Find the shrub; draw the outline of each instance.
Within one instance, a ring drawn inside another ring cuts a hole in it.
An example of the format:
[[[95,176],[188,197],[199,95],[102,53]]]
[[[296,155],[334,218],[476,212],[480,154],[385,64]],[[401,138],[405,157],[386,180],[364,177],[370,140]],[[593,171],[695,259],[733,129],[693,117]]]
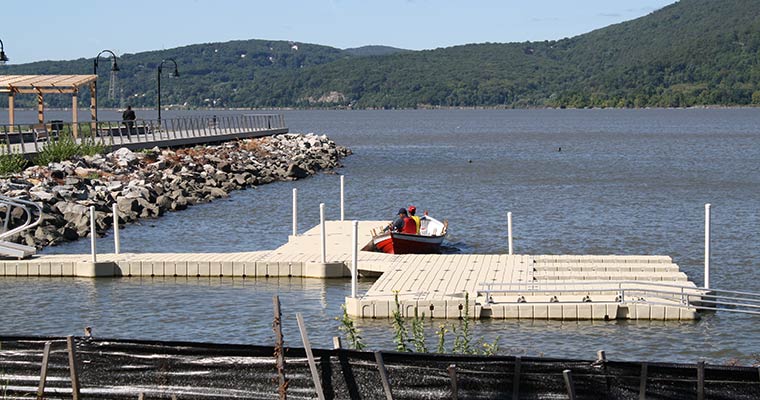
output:
[[[97,143],[92,137],[86,137],[82,138],[79,143],[71,136],[67,134],[63,134],[56,140],[52,140],[45,145],[40,153],[35,157],[35,163],[39,165],[47,165],[54,162],[59,162],[70,159],[76,156],[93,155],[105,152],[105,145]]]
[[[17,153],[1,154],[0,157],[0,176],[5,176],[16,173],[21,172],[27,164],[27,160],[20,154]]]

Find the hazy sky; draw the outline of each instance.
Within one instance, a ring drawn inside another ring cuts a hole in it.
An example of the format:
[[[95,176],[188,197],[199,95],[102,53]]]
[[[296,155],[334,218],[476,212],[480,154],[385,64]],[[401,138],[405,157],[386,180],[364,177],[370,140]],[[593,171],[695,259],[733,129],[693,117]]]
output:
[[[290,0],[247,1],[243,0],[99,0],[95,1],[83,0],[3,0],[0,9],[0,39],[12,64],[46,60],[66,60],[95,57],[101,50],[108,49],[120,54],[172,48],[192,44],[252,39],[289,40],[345,48],[376,44],[419,50],[471,43],[559,39],[573,36],[616,23],[641,17],[676,0],[407,0]]]

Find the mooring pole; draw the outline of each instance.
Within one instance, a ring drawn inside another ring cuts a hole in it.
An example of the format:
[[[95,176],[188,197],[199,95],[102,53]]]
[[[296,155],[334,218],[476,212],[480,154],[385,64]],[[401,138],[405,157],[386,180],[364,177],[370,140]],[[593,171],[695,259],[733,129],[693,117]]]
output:
[[[508,211],[507,215],[508,233],[508,253],[509,255],[513,255],[513,248],[512,227],[512,213]]]
[[[351,222],[353,227],[352,244],[352,270],[351,293],[351,297],[356,299],[357,295],[358,266],[358,222],[359,221],[355,220]]]
[[[344,222],[344,175],[341,175],[340,178],[340,220]]]
[[[117,203],[113,203],[112,208],[113,221],[114,237],[114,250],[115,254],[120,254],[120,246],[119,225],[118,208]]]
[[[711,214],[710,212],[711,208],[711,204],[707,203],[705,206],[705,248],[704,271],[704,287],[709,289],[710,285],[710,232]]]
[[[321,243],[321,263],[326,265],[326,238],[325,215],[325,207],[324,203],[320,203],[320,221]]]
[[[96,232],[95,211],[95,207],[90,205],[90,225],[91,247],[91,252],[92,262],[95,263],[97,262],[96,249]]]
[[[293,236],[297,236],[298,229],[297,220],[297,188],[293,188],[292,195],[292,234]]]

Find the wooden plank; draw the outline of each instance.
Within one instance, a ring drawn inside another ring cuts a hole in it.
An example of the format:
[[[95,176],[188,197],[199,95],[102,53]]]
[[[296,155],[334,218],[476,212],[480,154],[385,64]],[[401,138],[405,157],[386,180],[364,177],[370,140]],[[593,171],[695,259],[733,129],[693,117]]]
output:
[[[51,346],[52,342],[47,341],[44,346],[42,363],[41,367],[40,380],[38,386],[37,395],[37,399],[40,400],[44,399],[44,394],[47,376]]]
[[[393,400],[393,396],[390,383],[387,372],[384,362],[382,354],[379,350],[374,353],[376,361],[376,364],[379,371],[385,395],[387,400]]]
[[[315,385],[315,390],[317,395],[320,400],[325,400],[325,396],[323,391],[319,374],[308,337],[303,319],[301,313],[296,313],[297,321],[304,347],[307,357],[313,381]]]
[[[80,400],[80,389],[78,375],[78,362],[76,356],[75,344],[73,336],[67,336],[67,348],[69,364],[71,385],[72,389],[72,400]]]

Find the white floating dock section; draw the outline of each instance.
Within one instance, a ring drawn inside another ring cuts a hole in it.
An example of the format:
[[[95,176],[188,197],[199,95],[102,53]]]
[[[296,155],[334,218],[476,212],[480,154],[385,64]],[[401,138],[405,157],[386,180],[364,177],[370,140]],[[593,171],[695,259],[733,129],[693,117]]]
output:
[[[698,318],[695,310],[672,296],[649,296],[660,288],[672,286],[698,294],[696,287],[668,256],[614,256],[467,254],[392,255],[359,250],[357,259],[360,275],[380,277],[367,292],[357,297],[346,297],[348,315],[363,318],[389,318],[395,309],[394,297],[398,295],[402,316],[413,316],[415,307],[428,318],[459,318],[465,316],[465,305],[469,304],[467,313],[472,318],[557,319],[563,320],[614,319],[687,320]],[[66,255],[43,255],[23,260],[0,260],[0,276],[50,277],[208,277],[258,278],[275,277],[346,278],[351,276],[353,221],[325,221],[324,261],[321,229],[319,225],[300,235],[289,236],[287,243],[275,250],[232,253],[146,253],[98,254],[95,264],[90,254]],[[370,243],[372,230],[386,225],[388,221],[358,221],[358,241],[360,249]],[[645,298],[637,288],[651,286]]]

